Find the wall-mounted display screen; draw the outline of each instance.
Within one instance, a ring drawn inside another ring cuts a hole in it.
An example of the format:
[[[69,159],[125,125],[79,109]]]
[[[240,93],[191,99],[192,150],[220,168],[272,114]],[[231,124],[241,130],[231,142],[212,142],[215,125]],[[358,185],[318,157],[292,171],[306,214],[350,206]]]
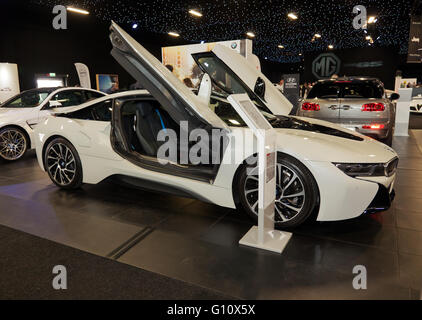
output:
[[[118,75],[104,74],[97,74],[96,77],[97,90],[109,94],[117,92],[119,89],[119,77]]]

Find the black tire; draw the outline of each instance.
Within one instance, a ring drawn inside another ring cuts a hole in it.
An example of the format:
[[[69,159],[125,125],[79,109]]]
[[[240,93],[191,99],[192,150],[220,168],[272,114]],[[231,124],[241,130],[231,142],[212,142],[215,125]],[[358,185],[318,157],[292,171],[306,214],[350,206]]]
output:
[[[82,166],[79,155],[73,145],[68,140],[61,138],[56,138],[50,142],[45,150],[44,159],[44,166],[50,178],[55,185],[63,189],[70,190],[79,189],[83,183],[83,175]]]
[[[28,149],[29,140],[26,133],[22,129],[14,127],[7,127],[0,130],[0,158],[4,160],[9,162],[16,161],[24,157]]]
[[[277,166],[281,168],[283,181],[287,182],[286,178],[295,179],[295,174],[298,179],[293,180],[291,184],[286,183],[287,189],[283,191],[281,187],[279,173],[277,173],[277,192],[280,202],[276,201],[277,210],[275,216],[275,226],[281,228],[294,228],[304,223],[313,213],[319,202],[319,193],[317,185],[312,175],[306,167],[297,160],[287,155],[278,153]],[[253,170],[255,166],[248,166],[244,165],[240,170],[237,176],[237,181],[234,192],[237,192],[238,205],[239,209],[243,210],[253,219],[257,222],[257,209],[253,210],[251,203],[255,202],[254,196],[257,200],[257,193],[252,193],[246,194],[246,189],[250,190],[254,190],[253,184],[255,180],[247,175],[248,168]],[[299,196],[295,198],[288,198],[291,200],[282,199],[285,191],[287,197],[303,193],[303,196]],[[284,206],[286,204],[299,211],[295,211]],[[282,214],[286,221],[281,221]],[[252,177],[256,173],[252,171]],[[258,184],[256,181],[256,188]]]

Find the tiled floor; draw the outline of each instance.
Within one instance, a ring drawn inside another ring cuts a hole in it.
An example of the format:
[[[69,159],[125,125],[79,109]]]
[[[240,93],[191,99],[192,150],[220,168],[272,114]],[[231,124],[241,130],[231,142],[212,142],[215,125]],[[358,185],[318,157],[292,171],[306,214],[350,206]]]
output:
[[[129,189],[106,182],[95,186],[86,186],[78,192],[64,192],[54,187],[46,175],[39,170],[33,152],[17,163],[0,163],[0,224],[150,271],[223,293],[229,296],[248,299],[362,299],[419,299],[422,285],[422,132],[415,132],[411,138],[395,138],[394,146],[401,158],[396,189],[397,197],[393,207],[387,212],[372,216],[365,216],[354,220],[334,223],[309,223],[294,231],[293,237],[282,255],[278,255],[239,246],[238,241],[251,227],[250,220],[234,211],[193,200]],[[352,284],[354,275],[352,271],[355,265],[364,265],[368,272],[368,290],[354,291]]]

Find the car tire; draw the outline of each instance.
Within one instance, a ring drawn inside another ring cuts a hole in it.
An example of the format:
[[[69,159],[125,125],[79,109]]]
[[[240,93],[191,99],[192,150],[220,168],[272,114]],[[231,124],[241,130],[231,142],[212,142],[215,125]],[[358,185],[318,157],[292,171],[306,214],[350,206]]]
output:
[[[277,157],[277,193],[276,198],[275,223],[276,227],[287,229],[296,227],[304,223],[313,213],[319,202],[319,193],[317,185],[311,173],[304,165],[294,158],[284,154],[279,153]],[[244,165],[240,170],[234,192],[237,192],[238,205],[240,209],[247,213],[251,218],[257,221],[258,217],[257,201],[258,197],[257,167]],[[297,195],[296,197],[290,197]]]
[[[0,158],[7,161],[16,161],[22,158],[25,154],[27,152],[29,141],[25,132],[21,129],[14,127],[7,127],[0,130]]]
[[[63,189],[70,190],[74,190],[80,188],[83,183],[83,175],[82,166],[79,155],[73,145],[68,140],[61,138],[56,138],[50,142],[45,150],[44,159],[45,170],[46,170],[50,178],[55,185]]]

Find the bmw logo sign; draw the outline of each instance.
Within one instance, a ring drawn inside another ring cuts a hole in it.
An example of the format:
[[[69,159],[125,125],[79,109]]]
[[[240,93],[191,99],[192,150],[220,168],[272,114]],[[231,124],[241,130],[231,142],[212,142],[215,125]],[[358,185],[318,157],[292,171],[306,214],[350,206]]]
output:
[[[231,47],[234,51],[237,47],[237,44],[238,43],[234,42],[231,44]]]

